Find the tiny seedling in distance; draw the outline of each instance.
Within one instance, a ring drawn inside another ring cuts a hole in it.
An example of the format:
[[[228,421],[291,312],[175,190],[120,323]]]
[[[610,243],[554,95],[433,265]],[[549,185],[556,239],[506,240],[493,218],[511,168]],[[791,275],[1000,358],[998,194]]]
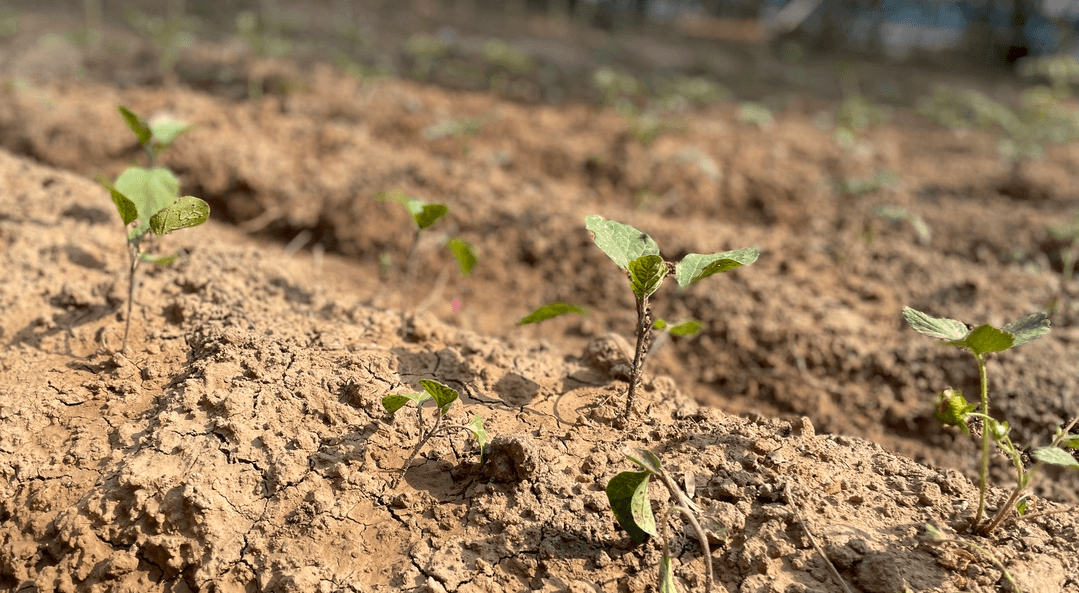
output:
[[[437,381],[424,379],[419,381],[424,392],[401,394],[391,394],[382,399],[383,408],[392,415],[412,401],[416,404],[417,422],[420,432],[420,438],[389,487],[395,488],[412,461],[429,439],[442,432],[453,430],[462,430],[470,433],[476,438],[482,457],[488,438],[481,416],[475,414],[469,424],[447,424],[445,421],[453,404],[459,397],[459,392]],[[434,424],[426,427],[421,406],[428,400],[433,400],[438,408]]]

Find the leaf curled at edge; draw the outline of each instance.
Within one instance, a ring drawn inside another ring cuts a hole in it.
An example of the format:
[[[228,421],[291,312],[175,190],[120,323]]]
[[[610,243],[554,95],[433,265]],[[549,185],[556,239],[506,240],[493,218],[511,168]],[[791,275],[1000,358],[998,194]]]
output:
[[[627,270],[630,262],[646,255],[660,255],[659,247],[648,235],[628,225],[610,220],[606,220],[598,215],[591,215],[585,218],[586,229],[592,233],[595,244],[613,261],[621,268]]]
[[[903,315],[908,324],[917,332],[930,337],[952,341],[961,341],[971,332],[965,324],[954,319],[933,317],[909,307],[904,307]]]
[[[462,239],[455,237],[447,241],[447,245],[453,254],[459,265],[459,270],[462,276],[468,276],[473,269],[477,261],[470,244]]]
[[[1042,312],[1038,312],[1026,316],[1014,322],[1005,325],[1002,329],[1014,336],[1013,348],[1026,344],[1050,332],[1050,322],[1046,314]]]
[[[517,325],[522,325],[541,322],[565,314],[574,313],[583,315],[589,313],[586,308],[564,302],[556,301],[542,306],[520,320]]]
[[[621,472],[609,481],[606,490],[611,509],[619,523],[636,543],[643,543],[650,536],[656,535],[656,528],[650,502],[648,498],[647,486],[650,472]]]
[[[633,291],[640,299],[651,295],[660,287],[669,270],[660,256],[656,255],[644,255],[628,263],[631,287]]]
[[[687,254],[675,267],[675,278],[681,287],[692,285],[709,276],[754,263],[759,258],[759,250],[755,248],[748,248],[739,250],[713,254]]]
[[[208,220],[210,212],[209,205],[201,199],[191,196],[184,196],[176,200],[155,214],[150,219],[150,228],[156,235],[163,235],[176,230],[197,226],[202,224]]]
[[[459,393],[455,390],[437,381],[425,379],[418,381],[424,389],[435,401],[439,409],[440,414],[444,415],[448,412],[454,401],[458,399]]]
[[[1058,447],[1042,447],[1032,451],[1032,456],[1040,462],[1058,466],[1074,468],[1079,470],[1079,462],[1069,453],[1065,450]]]
[[[124,106],[119,105],[118,110],[128,126],[136,136],[140,144],[145,145],[151,140],[153,134],[148,124],[139,116]]]
[[[99,181],[109,192],[118,212],[120,215],[125,227],[135,221],[138,217],[138,210],[135,204],[128,198],[114,187],[107,179],[101,178]]]
[[[647,449],[635,448],[636,457],[627,454],[626,456],[629,460],[650,472],[659,474],[658,473],[662,472],[662,465],[660,459],[654,453]]]
[[[473,434],[477,441],[481,454],[481,459],[482,459],[488,439],[488,435],[483,424],[483,420],[481,416],[476,414],[468,425],[464,427]]]

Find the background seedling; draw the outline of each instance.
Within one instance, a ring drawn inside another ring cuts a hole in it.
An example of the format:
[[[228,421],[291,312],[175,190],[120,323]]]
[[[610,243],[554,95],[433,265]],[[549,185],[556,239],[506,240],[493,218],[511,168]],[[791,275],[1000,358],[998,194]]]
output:
[[[445,424],[444,422],[452,405],[459,397],[459,392],[437,381],[424,379],[419,381],[424,392],[388,395],[382,399],[383,408],[392,415],[410,402],[416,403],[417,423],[420,430],[420,438],[397,475],[391,483],[391,488],[395,488],[414,458],[428,440],[439,433],[454,430],[463,430],[472,434],[476,439],[481,452],[481,463],[488,438],[481,416],[475,414],[469,423],[464,425]],[[423,403],[429,400],[434,400],[437,410],[435,421],[430,428],[425,428],[422,410]]]
[[[605,220],[596,214],[586,217],[586,229],[592,232],[594,241],[606,255],[627,273],[631,288],[635,296],[637,312],[637,341],[625,409],[622,415],[623,422],[629,419],[654,327],[650,299],[669,274],[673,274],[679,285],[685,287],[696,283],[709,276],[753,263],[759,257],[759,250],[753,248],[710,254],[688,254],[677,264],[665,261],[659,254],[659,247],[648,235],[630,226],[614,221]]]
[[[721,523],[706,514],[674,481],[665,471],[658,456],[646,449],[636,449],[636,457],[627,455],[628,459],[644,469],[640,472],[621,472],[608,482],[606,492],[612,512],[619,523],[638,544],[657,534],[655,522],[648,493],[648,483],[652,476],[657,477],[668,491],[673,504],[664,515],[660,524],[662,553],[658,587],[661,592],[677,592],[666,535],[667,525],[672,512],[680,512],[693,528],[701,545],[706,567],[706,592],[710,592],[713,584],[713,571],[707,530],[720,540],[726,540],[726,529]],[[687,478],[687,488],[693,481],[691,473]]]
[[[883,205],[877,207],[874,211],[875,216],[894,223],[909,222],[915,232],[919,244],[926,245],[930,243],[932,236],[930,228],[923,218],[919,215],[899,206],[893,206]]]
[[[970,527],[983,533],[988,533],[1002,521],[1001,513],[1007,514],[1011,512],[1010,502],[998,511],[998,517],[984,526],[980,526],[985,508],[985,499],[991,439],[998,443],[1006,451],[1015,449],[1007,438],[1009,428],[1007,422],[999,422],[990,416],[986,362],[987,355],[994,352],[1000,352],[1023,345],[1048,333],[1050,328],[1049,320],[1044,313],[1034,313],[999,329],[987,324],[972,329],[962,322],[953,319],[933,317],[906,306],[903,311],[904,318],[911,327],[923,335],[944,340],[946,344],[970,352],[978,364],[981,394],[981,413],[973,413],[976,406],[967,402],[957,390],[947,390],[941,394],[936,416],[945,423],[958,425],[966,429],[966,417],[975,416],[983,420],[981,461],[979,471],[979,503],[977,513]],[[1024,475],[1020,461],[1017,468],[1022,489]],[[1054,452],[1047,459],[1060,461]],[[1056,449],[1075,462],[1066,452],[1053,445]]]
[[[103,184],[109,190],[114,203],[128,232],[127,239],[130,257],[129,270],[129,286],[124,335],[120,352],[126,352],[134,301],[137,288],[137,270],[142,261],[165,265],[175,260],[175,255],[156,257],[149,254],[151,239],[179,229],[198,226],[209,218],[209,207],[203,200],[190,196],[179,197],[179,181],[172,172],[164,168],[155,168],[153,164],[160,151],[168,147],[181,134],[192,127],[170,119],[160,119],[151,124],[121,105],[119,111],[148,155],[151,168],[129,167],[111,184],[102,179]]]

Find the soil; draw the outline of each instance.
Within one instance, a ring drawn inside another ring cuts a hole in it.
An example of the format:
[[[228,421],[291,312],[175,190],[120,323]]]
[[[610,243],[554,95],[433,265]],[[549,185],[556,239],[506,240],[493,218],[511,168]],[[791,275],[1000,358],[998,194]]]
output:
[[[1065,279],[1061,243],[1045,231],[1079,209],[1079,160],[1073,147],[1055,147],[1016,178],[998,161],[994,137],[939,129],[902,108],[845,152],[814,119],[814,99],[793,103],[770,128],[741,123],[732,104],[683,112],[653,144],[641,144],[618,111],[584,103],[546,104],[393,79],[365,83],[322,61],[261,59],[234,42],[204,42],[185,50],[168,85],[143,74],[156,68],[141,51],[90,50],[38,35],[58,22],[28,18],[22,33],[0,40],[0,328],[0,589],[15,591],[574,591],[656,591],[660,538],[636,545],[611,515],[603,488],[616,473],[637,469],[624,455],[644,446],[727,530],[711,547],[718,592],[1011,591],[997,563],[1027,592],[1079,591],[1077,473],[1040,473],[1029,514],[986,537],[967,533],[977,503],[976,440],[933,420],[935,393],[949,386],[977,394],[977,368],[969,355],[945,349],[905,327],[903,305],[975,323],[1002,324],[1047,307],[1054,327],[1047,337],[990,359],[992,412],[1009,421],[1017,444],[1042,444],[1079,410],[1079,282]],[[211,203],[212,221],[162,238],[158,248],[184,254],[173,266],[145,269],[126,355],[118,353],[127,291],[125,237],[98,174],[112,177],[142,155],[115,109],[118,104],[199,124],[162,157],[189,193]],[[649,232],[668,259],[758,245],[759,262],[680,291],[666,285],[653,299],[660,317],[703,321],[701,335],[666,339],[649,359],[633,423],[614,428],[627,389],[623,368],[636,317],[625,279],[592,242],[582,222],[597,213]],[[417,390],[420,379],[436,379],[462,392],[451,423],[481,415],[492,440],[485,456],[458,431],[433,438],[391,488],[420,433],[411,414],[387,415],[381,397]],[[372,197],[393,189],[450,205],[450,216],[414,247],[406,213]],[[672,519],[675,576],[682,590],[704,590],[702,545]],[[591,313],[518,328],[516,320],[553,299],[583,304]],[[450,234],[471,242],[480,260],[472,276],[462,278],[442,244]],[[839,181],[896,171],[902,182],[859,197],[837,190]],[[1006,457],[993,457],[989,508],[1002,504],[1015,483]],[[899,205],[924,218],[932,237],[874,215],[878,205]],[[435,138],[430,126],[461,117],[483,122],[473,135]],[[979,548],[926,542],[926,523]],[[651,484],[656,512],[670,505],[665,488]]]

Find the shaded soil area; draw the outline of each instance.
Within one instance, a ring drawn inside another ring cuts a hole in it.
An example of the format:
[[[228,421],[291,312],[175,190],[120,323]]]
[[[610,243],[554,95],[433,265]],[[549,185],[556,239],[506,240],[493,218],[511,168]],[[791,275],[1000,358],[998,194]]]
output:
[[[1006,177],[991,136],[937,129],[902,109],[846,151],[815,121],[810,99],[779,114],[771,128],[742,123],[731,104],[672,114],[664,133],[648,144],[619,112],[584,104],[533,104],[391,79],[366,84],[325,63],[265,59],[227,43],[205,43],[183,53],[175,86],[122,85],[93,73],[93,56],[52,45],[49,55],[5,51],[0,96],[0,355],[0,518],[0,587],[12,590],[219,591],[654,591],[660,542],[635,545],[611,517],[602,487],[618,472],[636,469],[623,455],[636,445],[653,449],[702,506],[721,516],[729,537],[713,546],[717,582],[731,592],[838,591],[823,558],[860,591],[1010,591],[987,555],[923,541],[924,523],[962,532],[977,504],[974,439],[935,423],[933,394],[948,386],[977,393],[977,368],[968,355],[943,349],[904,326],[903,305],[975,323],[1004,324],[1036,310],[1051,310],[1049,336],[990,360],[993,413],[1010,422],[1016,443],[1042,444],[1077,411],[1077,282],[1064,279],[1063,244],[1045,231],[1079,209],[1075,149],[1054,147],[1018,179]],[[162,158],[179,175],[184,193],[203,197],[214,210],[210,224],[164,238],[162,247],[185,253],[176,265],[145,272],[127,356],[117,355],[126,295],[124,233],[96,174],[114,175],[141,156],[115,105],[199,124]],[[631,224],[654,237],[667,259],[752,246],[763,251],[758,263],[681,291],[666,286],[654,297],[658,316],[702,320],[701,335],[667,340],[650,357],[637,422],[624,432],[610,427],[627,385],[617,369],[636,320],[627,282],[583,230],[589,213]],[[1031,516],[975,542],[992,553],[1027,591],[1079,591],[1075,510]],[[494,440],[486,457],[456,433],[432,439],[395,489],[389,486],[420,434],[410,417],[390,418],[379,403],[386,394],[413,391],[427,377],[462,390],[454,422],[481,413]],[[373,197],[391,189],[450,206],[450,217],[414,247],[406,213]],[[1077,477],[1046,470],[1037,485],[1036,513],[1076,503]],[[703,559],[694,535],[672,538],[680,585],[701,591]],[[585,304],[591,314],[518,328],[517,319],[552,299]],[[442,242],[451,234],[471,242],[480,260],[472,276],[461,278]],[[896,171],[902,182],[862,195],[842,192],[843,181]],[[878,205],[900,206],[924,218],[932,237],[875,215]],[[146,69],[135,54],[109,57],[110,72]],[[50,79],[25,78],[31,59],[63,68]],[[1008,459],[993,458],[992,484],[1010,485]],[[437,134],[446,121],[475,121],[469,133]],[[670,504],[662,487],[652,485],[657,509]],[[989,506],[1001,504],[1008,492],[994,488]]]

